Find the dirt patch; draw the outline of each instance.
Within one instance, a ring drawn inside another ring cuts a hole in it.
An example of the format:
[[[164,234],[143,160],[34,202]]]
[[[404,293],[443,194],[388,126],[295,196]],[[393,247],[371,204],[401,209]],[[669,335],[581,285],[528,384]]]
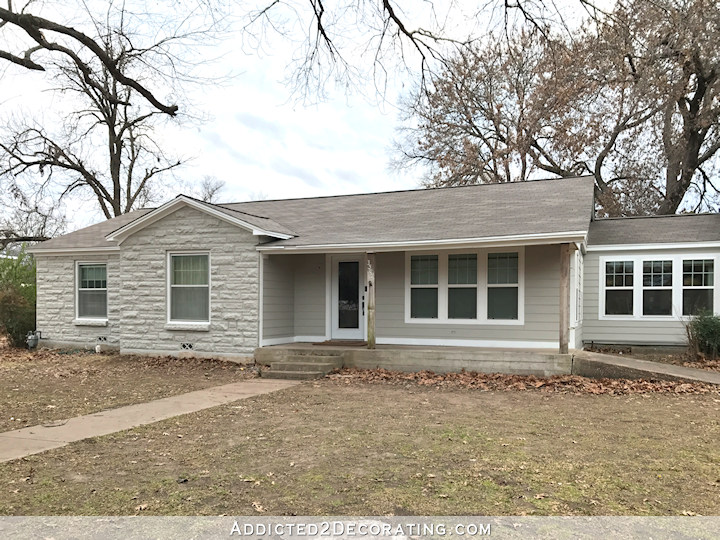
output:
[[[5,347],[0,353],[0,432],[69,418],[102,410],[151,400],[236,381],[255,376],[253,371],[234,363],[214,360],[179,359],[168,357],[160,358],[80,351],[49,350],[29,351]]]
[[[431,371],[407,372],[392,371],[380,368],[371,370],[350,368],[337,371],[329,375],[330,379],[346,384],[359,383],[376,383],[400,385],[412,385],[500,391],[532,391],[560,393],[575,393],[620,395],[658,393],[691,394],[720,394],[720,386],[711,384],[692,383],[673,381],[635,380],[621,379],[593,379],[579,376],[565,375],[546,377],[469,372],[437,374]]]
[[[620,396],[533,391],[493,391],[413,384],[347,384],[341,379],[326,379],[81,443],[0,465],[0,514],[179,515],[560,515],[643,515],[720,514],[720,400],[717,395],[633,394]]]

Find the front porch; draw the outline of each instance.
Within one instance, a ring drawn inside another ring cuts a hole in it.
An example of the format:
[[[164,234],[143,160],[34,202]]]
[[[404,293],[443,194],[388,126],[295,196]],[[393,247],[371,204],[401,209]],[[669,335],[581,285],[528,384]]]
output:
[[[362,346],[304,343],[295,343],[262,347],[255,350],[255,358],[258,363],[272,366],[272,371],[268,373],[282,378],[311,378],[323,376],[334,369],[351,367],[364,369],[383,368],[396,371],[410,372],[428,370],[439,373],[467,371],[545,376],[570,374],[572,367],[572,355],[539,350],[521,349],[502,349],[455,346],[378,345],[373,349]]]
[[[463,364],[471,352],[492,360],[487,369],[495,368],[510,373],[547,373],[568,372],[564,367],[537,367],[535,358],[525,365],[522,355],[538,353],[549,359],[581,347],[581,299],[579,272],[581,261],[576,243],[473,246],[450,249],[331,253],[263,253],[261,261],[260,335],[259,346],[266,347],[280,346],[304,349],[300,344],[354,340],[367,342],[366,348],[381,351],[372,356],[352,347],[342,352],[350,365],[366,360],[375,367],[378,358],[389,360],[388,350],[418,357],[412,369],[444,369],[443,365],[424,365],[420,357],[432,363],[440,352],[447,355],[452,369],[471,369]],[[505,350],[512,352],[513,367]]]

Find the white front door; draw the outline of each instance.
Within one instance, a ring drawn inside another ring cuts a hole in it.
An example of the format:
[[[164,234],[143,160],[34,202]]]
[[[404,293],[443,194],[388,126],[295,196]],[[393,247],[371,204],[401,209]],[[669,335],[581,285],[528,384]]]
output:
[[[332,323],[331,334],[331,339],[354,339],[361,340],[365,339],[364,330],[365,308],[364,274],[365,276],[364,259],[360,256],[332,256],[331,309],[331,319]]]

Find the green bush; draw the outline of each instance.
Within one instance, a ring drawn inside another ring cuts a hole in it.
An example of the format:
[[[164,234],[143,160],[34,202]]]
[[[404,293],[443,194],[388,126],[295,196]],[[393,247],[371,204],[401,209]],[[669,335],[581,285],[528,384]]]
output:
[[[26,334],[35,329],[36,289],[36,274],[35,261],[23,248],[16,258],[10,257],[0,257],[0,331],[8,337],[12,345],[19,347],[24,345]]]
[[[702,354],[713,358],[718,357],[720,350],[720,316],[715,316],[710,313],[706,313],[694,317],[689,323],[687,327],[688,341],[691,351],[697,354]]]

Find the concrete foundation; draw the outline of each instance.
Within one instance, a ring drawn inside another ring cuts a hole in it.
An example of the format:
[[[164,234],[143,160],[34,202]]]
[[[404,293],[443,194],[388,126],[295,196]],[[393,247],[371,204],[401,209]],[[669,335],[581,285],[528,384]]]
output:
[[[291,357],[316,354],[320,355],[329,354],[339,356],[342,360],[342,367],[351,367],[368,369],[381,368],[398,371],[413,372],[427,370],[439,373],[466,371],[546,376],[571,373],[572,355],[547,352],[522,350],[495,350],[466,347],[422,347],[382,345],[373,350],[357,347],[314,346],[309,344],[294,344],[273,346],[256,349],[255,358],[258,363],[269,365],[273,363],[286,361]]]

